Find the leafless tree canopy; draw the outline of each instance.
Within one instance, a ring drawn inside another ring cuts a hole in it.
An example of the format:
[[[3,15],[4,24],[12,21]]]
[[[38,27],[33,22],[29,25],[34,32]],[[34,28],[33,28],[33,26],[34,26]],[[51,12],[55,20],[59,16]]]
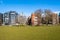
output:
[[[52,21],[52,11],[47,9],[45,9],[44,12],[46,16],[46,22],[47,24]]]

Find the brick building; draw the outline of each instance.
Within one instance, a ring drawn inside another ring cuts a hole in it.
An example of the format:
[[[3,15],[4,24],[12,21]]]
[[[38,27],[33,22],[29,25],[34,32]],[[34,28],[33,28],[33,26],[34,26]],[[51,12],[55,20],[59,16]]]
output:
[[[40,19],[41,15],[38,16],[38,15],[34,13],[32,14],[31,15],[31,24],[34,25],[40,25],[41,23],[41,17]],[[39,18],[39,16],[40,16],[40,17]]]
[[[57,14],[53,13],[52,14],[52,24],[59,24],[59,16]]]

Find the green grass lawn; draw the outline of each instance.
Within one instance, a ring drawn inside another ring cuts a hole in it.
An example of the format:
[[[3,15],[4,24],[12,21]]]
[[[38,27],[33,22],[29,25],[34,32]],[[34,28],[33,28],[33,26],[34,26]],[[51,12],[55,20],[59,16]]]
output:
[[[9,27],[11,26],[0,26],[0,40],[60,40],[60,25],[54,25],[56,26],[50,25],[48,26],[44,25],[42,26],[34,26],[36,27],[32,26],[18,26],[20,27],[13,26]]]

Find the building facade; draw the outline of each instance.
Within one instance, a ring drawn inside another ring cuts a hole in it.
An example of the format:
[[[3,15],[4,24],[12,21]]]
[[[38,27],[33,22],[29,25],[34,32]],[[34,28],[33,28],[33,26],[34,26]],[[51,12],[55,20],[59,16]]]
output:
[[[38,16],[37,18],[36,14],[32,14],[31,17],[31,24],[34,25],[38,25]]]
[[[34,25],[41,25],[41,17],[40,19],[41,15],[38,16],[37,14],[33,13],[31,16],[31,24]],[[40,17],[39,18],[39,16],[40,16]]]
[[[52,14],[52,24],[59,24],[59,16],[57,14],[53,13]]]
[[[9,25],[10,24],[9,21],[9,13],[7,12],[3,14],[3,24],[5,25]]]
[[[59,14],[59,24],[60,22],[60,12]]]
[[[0,13],[0,25],[4,24],[3,23],[3,15],[4,14]]]
[[[10,23],[11,25],[15,25],[18,21],[18,13],[14,11],[10,11],[9,13],[10,17],[9,15],[10,19]]]
[[[4,12],[3,18],[3,22],[4,20],[3,24],[8,25],[15,25],[16,24],[18,19],[17,20],[18,13],[14,11],[10,11],[5,13]]]

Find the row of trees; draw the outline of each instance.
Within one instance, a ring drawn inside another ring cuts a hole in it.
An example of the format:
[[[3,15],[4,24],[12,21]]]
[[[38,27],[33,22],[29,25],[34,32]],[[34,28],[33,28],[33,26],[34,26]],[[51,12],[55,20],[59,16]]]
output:
[[[51,16],[52,12],[52,11],[48,9],[45,9],[43,12],[40,8],[39,10],[37,10],[34,12],[37,16],[39,19],[38,18],[39,21],[38,26],[40,23],[44,23],[47,24],[53,20],[51,20],[52,18],[52,14]],[[28,17],[29,22],[31,23],[31,18],[30,21]],[[40,15],[45,14],[42,16]],[[45,21],[44,19],[45,17]],[[41,21],[40,22],[40,20],[41,20]]]
[[[35,12],[40,18],[40,20],[43,20],[40,22],[48,24],[49,23],[53,20],[51,20],[52,18],[52,14],[51,16],[52,12],[52,11],[48,9],[45,9],[43,12],[40,8],[39,10],[36,10]],[[43,16],[45,19],[46,20],[42,19],[42,18]],[[41,17],[41,16],[43,13],[44,15]]]

